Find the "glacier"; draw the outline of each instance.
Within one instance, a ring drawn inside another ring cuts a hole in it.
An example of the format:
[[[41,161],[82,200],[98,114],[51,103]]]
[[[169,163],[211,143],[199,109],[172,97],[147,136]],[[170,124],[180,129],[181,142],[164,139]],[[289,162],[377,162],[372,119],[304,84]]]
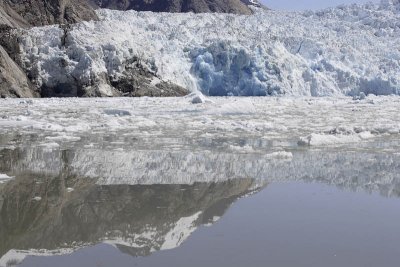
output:
[[[19,39],[21,64],[32,80],[40,87],[63,87],[78,82],[86,87],[98,83],[102,95],[112,95],[111,81],[123,79],[132,62],[137,60],[154,75],[154,82],[168,81],[193,91],[200,91],[204,94],[214,96],[258,96],[275,95],[298,96],[385,95],[400,95],[400,2],[396,0],[384,0],[380,4],[346,5],[319,11],[289,12],[255,9],[255,14],[248,16],[225,14],[178,14],[126,11],[98,10],[99,21],[84,22],[68,26],[55,25],[24,30]]]

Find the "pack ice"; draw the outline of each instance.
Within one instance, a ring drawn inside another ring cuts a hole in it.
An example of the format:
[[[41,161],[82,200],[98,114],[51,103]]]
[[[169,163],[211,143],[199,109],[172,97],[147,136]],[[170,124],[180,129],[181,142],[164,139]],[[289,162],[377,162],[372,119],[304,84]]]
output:
[[[155,78],[174,83],[193,91],[199,90],[205,94],[214,96],[233,95],[260,96],[269,95],[313,96],[362,95],[366,94],[387,95],[400,93],[400,0],[386,1],[376,4],[342,6],[315,12],[285,12],[257,9],[251,17],[228,14],[184,14],[99,10],[100,21],[85,22],[74,25],[68,30],[57,25],[26,30],[20,41],[22,64],[32,79],[40,86],[52,86],[77,81],[82,84],[90,84],[105,77],[112,80],[123,79],[133,59],[139,59],[146,68],[155,74]],[[104,82],[102,91],[110,90],[110,85]]]

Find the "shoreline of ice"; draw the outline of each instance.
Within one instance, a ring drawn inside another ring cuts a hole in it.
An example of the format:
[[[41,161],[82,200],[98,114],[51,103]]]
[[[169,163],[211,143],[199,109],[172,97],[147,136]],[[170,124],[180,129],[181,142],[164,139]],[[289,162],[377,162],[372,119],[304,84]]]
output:
[[[13,155],[24,155],[19,164],[14,160],[13,171],[24,170],[32,173],[47,171],[49,175],[57,174],[66,164],[62,159],[68,155],[68,169],[81,177],[99,178],[98,184],[148,184],[157,183],[190,184],[194,182],[211,182],[237,178],[255,177],[263,179],[273,173],[278,177],[286,177],[287,173],[280,173],[276,166],[293,166],[294,174],[290,173],[291,178],[297,176],[299,165],[309,166],[300,158],[322,153],[311,160],[314,165],[323,168],[324,160],[329,161],[353,160],[352,156],[354,152],[369,156],[375,154],[398,157],[400,129],[400,98],[396,96],[380,97],[369,96],[363,100],[354,100],[350,98],[325,98],[217,97],[200,104],[194,104],[186,98],[96,98],[84,99],[76,98],[20,100],[14,99],[0,99],[0,147],[9,158]],[[332,159],[322,151],[328,151],[339,159]],[[244,166],[234,162],[247,162]],[[344,155],[335,155],[340,150]],[[260,168],[253,168],[262,162]]]
[[[368,96],[365,100],[353,100],[349,98],[298,98],[286,97],[282,98],[260,97],[243,98],[237,97],[213,97],[211,101],[199,104],[193,104],[186,98],[94,98],[90,99],[68,98],[34,99],[29,101],[17,99],[0,99],[0,134],[5,136],[14,133],[22,135],[36,134],[40,135],[41,145],[53,148],[68,143],[75,143],[85,139],[89,136],[115,135],[122,139],[137,138],[148,141],[147,147],[169,145],[167,139],[172,141],[178,138],[192,140],[220,138],[221,137],[234,139],[243,137],[286,142],[296,142],[300,145],[313,146],[339,145],[349,143],[367,142],[376,138],[400,134],[400,98],[395,96],[379,97]]]

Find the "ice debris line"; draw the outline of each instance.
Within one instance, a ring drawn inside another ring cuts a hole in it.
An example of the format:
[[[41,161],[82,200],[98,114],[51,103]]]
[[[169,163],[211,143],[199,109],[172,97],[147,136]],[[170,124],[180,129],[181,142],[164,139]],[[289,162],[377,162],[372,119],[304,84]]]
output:
[[[400,0],[385,0],[379,4],[351,5],[317,11],[297,12],[285,12],[266,10],[259,10],[249,17],[229,14],[179,14],[125,11],[97,10],[101,21],[85,22],[75,25],[68,31],[57,26],[38,27],[27,31],[21,41],[21,54],[23,65],[37,83],[47,85],[64,84],[72,78],[83,83],[102,77],[122,78],[132,59],[139,58],[146,67],[164,80],[170,81],[193,91],[199,90],[206,95],[252,95],[330,96],[370,94],[383,95],[400,94]]]

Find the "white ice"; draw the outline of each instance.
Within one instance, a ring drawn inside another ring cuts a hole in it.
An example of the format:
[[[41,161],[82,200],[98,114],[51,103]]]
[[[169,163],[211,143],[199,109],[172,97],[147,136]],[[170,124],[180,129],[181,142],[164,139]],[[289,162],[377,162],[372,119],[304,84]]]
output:
[[[400,131],[400,98],[387,96],[375,97],[370,96],[363,100],[353,100],[349,98],[295,98],[291,97],[279,98],[264,97],[258,98],[220,97],[194,105],[186,98],[135,98],[91,99],[43,99],[33,100],[28,104],[18,99],[0,99],[0,114],[4,114],[0,119],[0,134],[19,132],[23,134],[37,133],[42,136],[41,145],[53,149],[65,143],[80,142],[84,136],[95,134],[115,134],[120,136],[144,138],[152,142],[142,144],[149,148],[158,146],[169,145],[165,138],[173,142],[174,138],[209,138],[224,137],[228,138],[255,137],[267,140],[294,141],[301,145],[312,146],[367,142],[372,139],[387,136],[398,136]],[[110,115],[110,111],[116,107],[123,116]],[[20,116],[26,118],[21,121]],[[6,146],[16,145],[10,143]]]
[[[342,6],[315,12],[308,11],[303,13],[260,10],[250,17],[227,14],[175,14],[146,12],[99,10],[100,21],[77,23],[62,44],[63,31],[57,25],[30,29],[21,40],[22,61],[26,69],[39,85],[53,86],[78,81],[82,84],[89,84],[107,77],[119,79],[132,58],[136,57],[160,78],[183,86],[193,91],[200,90],[207,95],[277,95],[310,96],[365,95],[372,94],[381,95],[400,94],[400,5],[398,0],[385,1],[378,5],[374,4]],[[103,95],[111,94],[109,85],[103,81]]]

